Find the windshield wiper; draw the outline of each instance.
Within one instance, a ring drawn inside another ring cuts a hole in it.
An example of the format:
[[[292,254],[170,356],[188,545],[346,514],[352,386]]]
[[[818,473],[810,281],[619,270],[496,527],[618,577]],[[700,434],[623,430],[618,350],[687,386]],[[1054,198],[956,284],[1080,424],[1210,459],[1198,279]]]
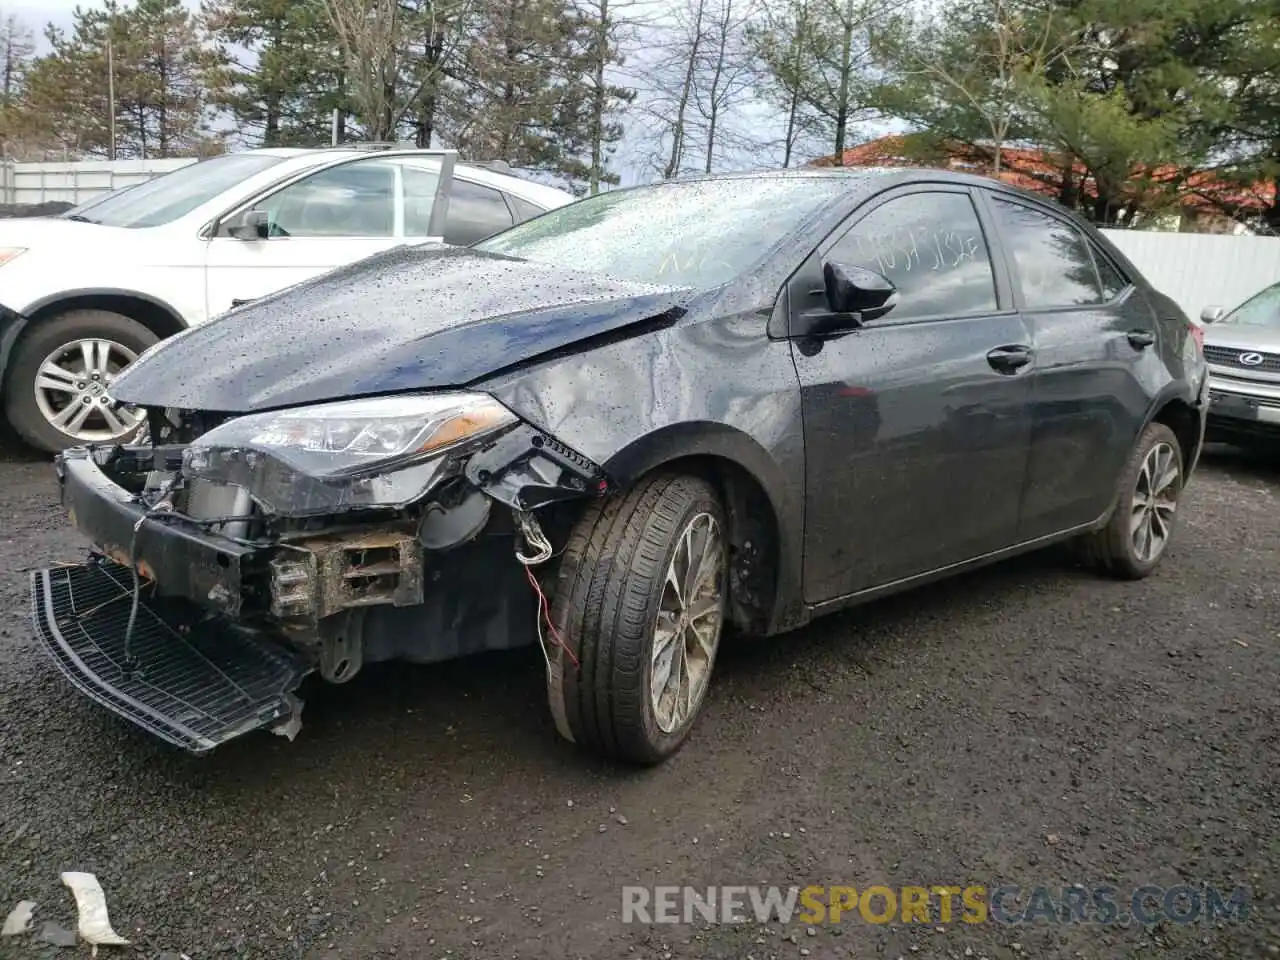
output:
[[[97,221],[83,215],[77,214],[64,215],[64,218],[72,221],[93,224],[97,224]]]

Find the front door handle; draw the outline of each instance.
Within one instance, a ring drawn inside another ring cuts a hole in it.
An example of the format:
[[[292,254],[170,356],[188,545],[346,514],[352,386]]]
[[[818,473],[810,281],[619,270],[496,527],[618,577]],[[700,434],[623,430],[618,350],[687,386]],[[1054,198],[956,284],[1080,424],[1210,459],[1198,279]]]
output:
[[[1032,351],[1030,347],[1023,345],[1006,345],[992,349],[987,355],[988,362],[995,371],[1005,374],[1011,374],[1032,362]]]
[[[1155,334],[1151,331],[1136,329],[1128,332],[1126,336],[1131,345],[1137,349],[1143,349],[1155,343]]]

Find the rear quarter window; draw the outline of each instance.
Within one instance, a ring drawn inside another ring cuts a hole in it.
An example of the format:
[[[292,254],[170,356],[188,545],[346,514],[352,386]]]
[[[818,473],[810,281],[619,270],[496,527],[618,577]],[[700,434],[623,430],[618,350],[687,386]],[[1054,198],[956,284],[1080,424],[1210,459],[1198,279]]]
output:
[[[545,212],[545,209],[512,194],[508,193],[506,196],[516,216],[516,222],[523,222],[538,216]]]

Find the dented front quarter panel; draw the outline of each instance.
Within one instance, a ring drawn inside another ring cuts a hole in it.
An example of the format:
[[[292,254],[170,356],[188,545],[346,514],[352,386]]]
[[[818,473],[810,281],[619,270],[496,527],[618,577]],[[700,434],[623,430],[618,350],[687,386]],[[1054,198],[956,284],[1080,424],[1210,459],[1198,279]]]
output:
[[[777,599],[769,631],[793,628],[808,619],[799,591],[802,553],[804,452],[799,388],[787,341],[770,340],[765,332],[773,302],[766,283],[738,294],[691,305],[689,315],[671,326],[580,353],[534,364],[478,384],[531,424],[600,466],[608,482],[624,485],[660,465],[688,456],[709,456],[731,461],[751,475],[766,495],[776,517],[778,541]]]

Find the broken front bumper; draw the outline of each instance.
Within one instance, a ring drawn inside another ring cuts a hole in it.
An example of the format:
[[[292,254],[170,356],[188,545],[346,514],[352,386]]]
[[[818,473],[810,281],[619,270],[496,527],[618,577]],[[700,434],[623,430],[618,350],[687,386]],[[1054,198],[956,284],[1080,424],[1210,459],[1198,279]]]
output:
[[[44,647],[76,687],[103,705],[169,742],[198,753],[258,727],[293,729],[300,703],[292,693],[311,669],[330,682],[345,682],[363,663],[392,660],[427,663],[534,643],[537,610],[524,567],[512,558],[514,527],[504,512],[490,519],[491,503],[508,507],[518,516],[560,500],[607,492],[608,482],[594,465],[538,432],[522,426],[468,459],[461,499],[446,491],[415,514],[362,522],[342,520],[304,531],[268,525],[233,538],[206,529],[242,519],[242,512],[191,506],[197,486],[183,486],[187,502],[131,494],[150,475],[173,476],[182,459],[167,447],[68,450],[57,462],[63,500],[74,525],[96,546],[89,562],[40,570],[32,578],[33,622]],[[136,603],[133,632],[128,626]]]
[[[32,618],[38,638],[62,673],[85,695],[165,741],[199,754],[252,729],[280,725],[285,733],[301,705],[292,694],[309,668],[297,654],[177,599],[151,598],[139,603],[129,651],[124,648],[134,591],[132,570],[104,557],[85,563],[37,571],[32,574]]]
[[[61,455],[57,467],[63,501],[73,525],[107,556],[121,564],[136,567],[143,578],[156,584],[155,570],[164,570],[162,592],[188,598],[233,617],[239,614],[242,601],[242,584],[246,566],[259,551],[221,536],[192,527],[168,523],[158,517],[147,518],[147,508],[105,474],[87,450],[78,447]]]
[[[167,742],[198,754],[257,727],[288,725],[301,707],[293,693],[311,667],[300,654],[234,622],[241,609],[247,567],[264,562],[256,549],[199,529],[147,517],[146,508],[107,476],[86,450],[70,450],[57,462],[63,500],[74,524],[98,549],[87,563],[60,565],[31,574],[32,619],[38,639],[59,669],[80,692]],[[131,635],[136,567],[138,602]]]

